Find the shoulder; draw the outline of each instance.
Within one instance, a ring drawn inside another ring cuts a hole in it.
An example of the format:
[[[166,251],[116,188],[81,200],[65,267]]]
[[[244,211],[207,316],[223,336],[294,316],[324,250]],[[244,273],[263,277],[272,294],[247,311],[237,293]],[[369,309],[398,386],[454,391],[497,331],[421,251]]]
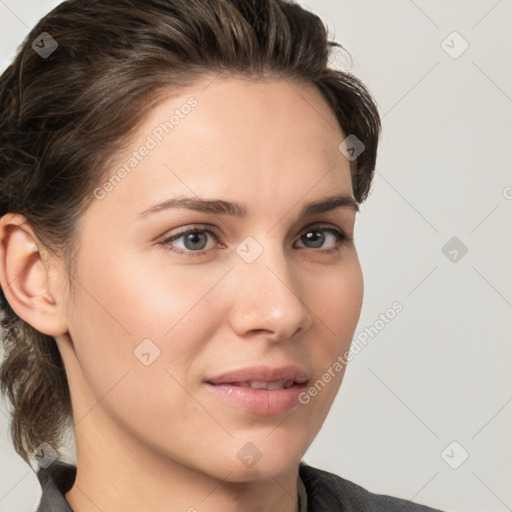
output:
[[[438,510],[403,499],[390,496],[373,493],[360,486],[337,475],[311,466],[301,460],[299,467],[299,475],[306,489],[308,512],[332,512],[336,511],[353,512],[443,512]]]
[[[76,466],[59,460],[57,460],[47,467],[41,467],[37,473],[37,476],[42,489],[42,493],[38,507],[36,512],[72,512],[65,498],[65,494],[72,486],[76,477]]]

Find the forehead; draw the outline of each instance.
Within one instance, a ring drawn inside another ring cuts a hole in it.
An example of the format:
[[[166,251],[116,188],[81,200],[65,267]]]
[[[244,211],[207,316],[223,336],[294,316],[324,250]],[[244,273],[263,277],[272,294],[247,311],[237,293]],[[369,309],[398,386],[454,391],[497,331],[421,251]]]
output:
[[[309,199],[339,193],[352,193],[349,162],[338,148],[345,137],[331,109],[316,88],[276,79],[220,78],[210,77],[177,92],[170,89],[162,101],[148,113],[127,147],[114,158],[108,175],[122,174],[122,178],[110,187],[105,199],[110,202],[115,199],[117,207],[149,206],[150,202],[181,194],[209,197],[217,196],[242,202],[246,199],[256,203],[281,201],[285,203],[295,202],[308,193],[313,194]]]

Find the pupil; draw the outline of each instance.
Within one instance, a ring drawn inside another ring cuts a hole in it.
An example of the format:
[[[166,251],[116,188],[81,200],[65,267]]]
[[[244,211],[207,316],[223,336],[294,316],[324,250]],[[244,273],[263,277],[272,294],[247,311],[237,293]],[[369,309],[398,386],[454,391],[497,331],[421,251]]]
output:
[[[195,244],[199,241],[197,241],[197,237],[201,238],[199,237],[203,236],[204,238],[204,234],[197,232],[193,232],[195,233],[191,233],[186,237],[186,241],[189,242],[189,241],[193,243],[191,244]],[[186,248],[193,249],[198,249],[198,247],[192,247],[188,247]],[[203,248],[201,247],[199,247],[199,248]]]
[[[314,247],[321,247],[324,241],[324,236],[323,234],[317,237],[319,232],[310,232],[305,235],[305,236],[309,241],[313,241],[314,245]],[[317,242],[314,241],[315,237],[319,238]]]

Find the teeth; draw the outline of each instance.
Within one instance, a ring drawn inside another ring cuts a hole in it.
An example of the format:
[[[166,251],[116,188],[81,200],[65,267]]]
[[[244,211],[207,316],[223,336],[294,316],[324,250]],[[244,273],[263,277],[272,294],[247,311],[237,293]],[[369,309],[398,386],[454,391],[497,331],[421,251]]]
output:
[[[281,380],[281,381],[272,382],[268,383],[267,388],[267,389],[271,390],[272,389],[282,389],[284,386],[284,381]]]
[[[250,385],[251,388],[256,389],[270,389],[267,387],[267,383],[262,381],[250,381],[249,385]],[[273,383],[269,383],[269,387],[271,384]]]

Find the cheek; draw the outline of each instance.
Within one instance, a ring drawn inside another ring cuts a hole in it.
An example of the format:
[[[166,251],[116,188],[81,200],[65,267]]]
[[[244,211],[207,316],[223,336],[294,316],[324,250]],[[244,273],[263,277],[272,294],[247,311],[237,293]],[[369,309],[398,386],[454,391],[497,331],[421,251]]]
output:
[[[199,419],[213,429],[218,427],[189,395],[196,392],[194,374],[196,361],[211,338],[217,324],[225,318],[218,310],[221,305],[212,301],[208,293],[225,273],[224,269],[198,272],[199,266],[173,269],[169,266],[152,267],[143,271],[144,266],[133,267],[132,262],[114,258],[115,264],[105,265],[99,270],[82,266],[79,280],[87,285],[87,291],[80,287],[70,329],[81,373],[80,389],[85,402],[76,419],[88,414],[90,421],[103,422],[106,416],[124,429],[157,446],[169,443],[168,432],[172,430],[174,439],[186,439],[200,434],[200,423],[193,419]]]
[[[363,276],[357,255],[354,251],[336,271],[329,271],[321,279],[317,278],[315,286],[311,285],[312,292],[308,299],[312,313],[316,317],[316,321],[320,326],[324,326],[326,333],[332,334],[325,337],[326,342],[333,341],[329,346],[331,354],[333,350],[337,353],[349,345],[359,320],[363,297]]]
[[[96,267],[94,261],[84,261],[80,267],[79,280],[87,286],[78,286],[77,300],[70,324],[70,333],[75,345],[77,358],[87,379],[92,386],[97,386],[94,393],[100,397],[105,389],[129,370],[147,370],[142,381],[156,386],[171,379],[164,369],[170,370],[180,380],[185,377],[191,364],[206,344],[215,326],[223,317],[207,296],[227,271],[220,265],[206,272],[200,265],[181,266],[166,264],[160,260],[154,265],[143,264],[141,257],[114,254],[108,257],[103,253],[102,258],[105,264]],[[160,367],[159,373],[153,370]]]
[[[79,307],[88,312],[87,316],[98,320],[92,328],[96,330],[112,327],[116,333],[129,340],[130,346],[147,338],[153,339],[163,349],[179,325],[197,325],[197,319],[204,315],[202,300],[228,270],[220,266],[210,267],[207,271],[199,265],[180,265],[166,262],[165,258],[150,258],[146,255],[136,253],[122,256],[115,254],[106,258],[106,262],[99,269],[87,264],[83,265],[81,281],[87,283],[87,293],[83,293],[83,304]]]
[[[352,339],[360,317],[363,295],[363,274],[355,251],[338,272],[332,272],[319,282],[318,292],[311,299],[312,309],[320,333],[317,340],[315,350],[310,356],[314,362],[315,381],[321,380],[317,387],[318,397],[314,399],[318,417],[324,418],[338,393],[346,368],[346,363],[340,364],[340,356],[342,361],[346,361],[346,354],[350,347]]]

